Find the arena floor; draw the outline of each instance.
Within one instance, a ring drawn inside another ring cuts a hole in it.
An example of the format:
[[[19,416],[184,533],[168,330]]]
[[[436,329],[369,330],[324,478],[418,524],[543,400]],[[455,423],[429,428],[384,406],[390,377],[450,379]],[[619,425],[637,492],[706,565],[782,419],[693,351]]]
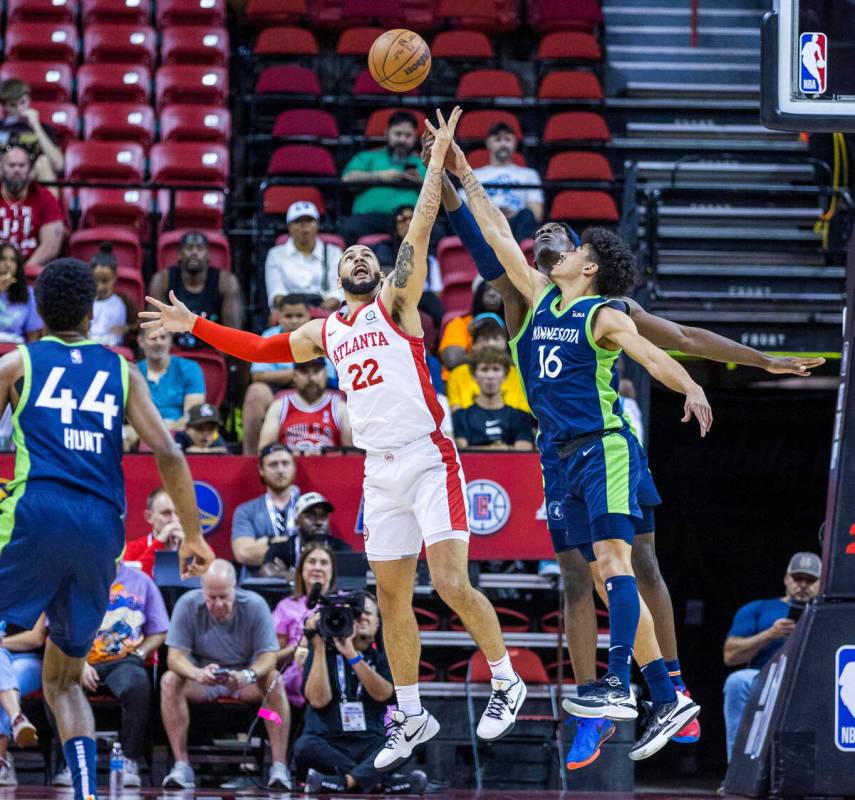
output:
[[[589,793],[546,791],[529,791],[459,790],[436,793],[429,795],[437,800],[557,800],[566,797],[576,800],[690,800],[694,798],[715,797],[715,792],[695,789],[677,792],[662,792],[653,789],[629,793]],[[256,791],[229,792],[213,789],[190,791],[170,791],[152,788],[139,791],[126,791],[120,796],[125,800],[133,800],[137,798],[153,798],[183,800],[244,800],[251,798],[285,798],[305,796],[301,793],[271,793]],[[20,786],[12,789],[0,789],[0,800],[67,800],[71,795],[71,791],[34,786]],[[389,795],[366,795],[348,794],[347,798],[389,797]],[[103,792],[100,797],[107,797],[107,793]]]

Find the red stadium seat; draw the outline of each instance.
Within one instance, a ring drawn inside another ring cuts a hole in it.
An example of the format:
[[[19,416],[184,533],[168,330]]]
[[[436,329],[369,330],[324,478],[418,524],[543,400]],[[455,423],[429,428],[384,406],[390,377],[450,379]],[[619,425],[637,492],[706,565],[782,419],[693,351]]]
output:
[[[166,65],[158,70],[155,78],[156,106],[158,110],[169,104],[180,103],[227,106],[228,82],[227,71],[220,67],[196,65]]]
[[[581,151],[571,151],[556,154],[550,159],[545,176],[545,180],[565,180],[614,181],[614,174],[607,158],[599,153]]]
[[[202,369],[205,381],[207,402],[218,406],[224,401],[228,382],[228,372],[224,356],[220,353],[209,348],[188,350],[173,347],[171,354],[195,361]]]
[[[152,181],[216,185],[221,187],[226,185],[229,169],[229,156],[227,148],[222,145],[214,143],[186,143],[167,142],[155,144],[150,150],[150,167]]]
[[[446,22],[452,27],[490,32],[511,31],[517,29],[519,25],[518,4],[502,2],[498,0],[440,0],[436,13],[437,20]]]
[[[109,64],[83,64],[77,72],[77,86],[78,102],[82,109],[91,103],[100,102],[125,102],[146,103],[150,102],[150,73],[146,67],[136,64]]]
[[[42,22],[38,23],[19,22],[7,25],[5,43],[5,56],[7,60],[26,61],[51,61],[62,62],[72,65],[76,62],[77,30],[74,25],[67,23]]]
[[[151,209],[151,195],[148,191],[136,189],[93,188],[78,189],[78,201],[81,214],[81,224],[83,228],[109,226],[129,228],[141,236],[145,233]]]
[[[275,150],[270,158],[267,169],[267,174],[315,175],[320,176],[336,177],[338,173],[335,162],[331,154],[323,147],[312,145],[283,145]]]
[[[470,290],[470,305],[471,303],[471,284],[478,274],[477,267],[458,237],[454,236],[441,238],[437,245],[437,258],[439,262],[444,285],[466,283]],[[445,309],[449,310],[447,304]]]
[[[467,153],[467,161],[473,169],[489,165],[489,151],[485,148],[478,148]],[[527,167],[527,163],[523,155],[518,152],[514,152],[512,156],[513,163],[519,166]]]
[[[296,94],[317,96],[321,94],[321,87],[317,75],[310,69],[294,65],[282,65],[265,68],[256,80],[255,93],[290,94]]]
[[[338,39],[335,51],[337,55],[346,56],[360,56],[367,55],[374,42],[385,30],[380,27],[354,27],[342,31]]]
[[[112,140],[121,141],[135,141],[147,148],[153,142],[155,129],[154,112],[150,105],[139,103],[93,103],[87,107],[84,113],[84,138],[96,141]]]
[[[115,291],[129,300],[134,305],[136,309],[142,309],[145,304],[145,287],[142,274],[137,270],[120,267],[117,270],[117,278],[115,286]]]
[[[585,141],[593,141],[606,142],[610,141],[610,133],[607,125],[603,117],[596,113],[590,112],[564,112],[552,116],[547,120],[542,139],[543,143],[551,143]]]
[[[309,201],[315,205],[322,217],[325,213],[325,206],[322,194],[315,186],[289,186],[275,185],[267,187],[264,194],[263,207],[263,212],[270,215],[285,214],[290,206],[295,202],[302,201]]]
[[[599,80],[593,73],[581,70],[568,70],[566,71],[553,71],[547,74],[541,82],[538,92],[538,99],[578,99],[603,100],[603,94],[602,87]]]
[[[392,92],[379,85],[374,79],[370,73],[367,67],[357,75],[352,88],[353,95],[387,95],[394,94],[404,96],[411,96],[420,94],[420,87],[416,87],[410,91],[400,93]]]
[[[463,75],[457,90],[457,98],[460,99],[505,97],[522,98],[523,94],[518,77],[512,72],[504,70],[474,70]]]
[[[15,62],[7,61],[0,66],[0,82],[13,77],[21,80],[30,86],[31,98],[36,106],[41,101],[67,103],[71,100],[72,88],[72,71],[69,65],[61,62]]]
[[[82,0],[82,13],[84,30],[91,23],[140,24],[146,25],[150,22],[151,8],[151,0]]]
[[[305,18],[307,12],[305,0],[249,0],[244,10],[243,20],[246,25],[253,28],[260,28],[278,25],[288,25],[293,24]]]
[[[157,25],[159,29],[172,25],[213,25],[225,27],[226,19],[226,5],[225,0],[158,0],[156,6],[156,15]]]
[[[77,106],[70,103],[39,102],[34,105],[39,112],[41,121],[53,126],[62,139],[63,147],[65,147],[70,139],[75,139],[79,137],[79,118]]]
[[[137,24],[96,23],[86,27],[84,31],[84,60],[88,63],[104,62],[109,63],[135,63],[144,65],[150,69],[155,65],[157,57],[157,41],[154,29],[147,25]]]
[[[157,255],[157,270],[163,270],[177,264],[181,238],[189,229],[180,229],[161,233],[158,238]],[[228,238],[221,233],[206,231],[205,234],[208,240],[209,260],[211,266],[231,272],[231,252]]]
[[[455,31],[442,31],[435,36],[430,46],[432,58],[461,59],[466,60],[493,59],[495,55],[492,45],[488,37],[481,31],[457,30]]]
[[[255,56],[274,55],[305,55],[314,56],[319,54],[319,48],[314,35],[311,31],[302,28],[286,26],[263,29],[256,42],[253,52]]]
[[[589,33],[570,31],[558,31],[546,34],[540,42],[536,57],[539,60],[586,60],[598,62],[602,60],[602,51],[599,43],[595,37]]]
[[[27,22],[44,22],[75,23],[78,4],[76,0],[7,0],[6,6],[8,23]]]
[[[440,297],[443,306],[446,310],[446,314],[443,318],[445,323],[446,317],[451,318],[464,314],[468,314],[472,303],[472,296],[471,281],[462,280],[461,276],[454,275],[450,281],[444,282]]]
[[[482,110],[476,110],[468,112],[461,117],[456,134],[459,140],[465,142],[478,141],[483,142],[486,138],[491,127],[500,122],[509,125],[518,139],[522,139],[522,131],[518,119],[514,114],[504,111]]]
[[[340,19],[340,27],[379,25],[385,29],[400,28],[405,27],[405,17],[399,0],[344,0],[341,10]]]
[[[530,24],[539,32],[545,32],[555,30],[575,30],[590,31],[597,25],[603,23],[603,16],[599,0],[536,0],[528,3],[528,16]]]
[[[224,28],[200,25],[180,25],[166,28],[161,33],[161,64],[190,64],[226,67],[229,61],[229,34]]]
[[[554,220],[569,220],[594,221],[604,223],[614,223],[621,219],[615,203],[611,195],[603,191],[565,190],[558,193],[553,199],[548,218]]]
[[[225,201],[223,192],[214,188],[201,191],[183,190],[175,192],[173,203],[168,190],[162,190],[158,196],[158,204],[162,217],[162,225],[172,228],[191,228],[209,231],[223,231]]]
[[[391,239],[390,234],[379,233],[377,234],[371,234],[359,237],[356,244],[370,247],[382,241],[387,241]]]
[[[385,132],[388,125],[389,118],[395,113],[404,111],[414,116],[417,120],[417,130],[420,137],[425,128],[425,115],[417,109],[405,108],[398,108],[385,108],[376,110],[371,113],[366,124],[365,135],[366,138],[385,138]]]
[[[112,181],[141,182],[143,177],[145,164],[144,149],[137,142],[94,142],[72,141],[65,150],[65,174],[68,181]]]
[[[210,141],[228,144],[231,132],[231,114],[226,108],[210,105],[191,105],[175,104],[165,106],[160,113],[160,137],[162,141],[176,141],[197,142]]]
[[[275,138],[296,138],[319,139],[324,138],[339,139],[339,130],[335,117],[330,112],[316,109],[291,109],[282,112],[278,115],[274,123],[271,135]]]
[[[101,243],[107,241],[111,243],[119,266],[134,269],[139,273],[142,268],[142,251],[138,236],[124,227],[93,227],[78,230],[71,234],[69,241],[69,252],[72,257],[88,262],[99,251]]]

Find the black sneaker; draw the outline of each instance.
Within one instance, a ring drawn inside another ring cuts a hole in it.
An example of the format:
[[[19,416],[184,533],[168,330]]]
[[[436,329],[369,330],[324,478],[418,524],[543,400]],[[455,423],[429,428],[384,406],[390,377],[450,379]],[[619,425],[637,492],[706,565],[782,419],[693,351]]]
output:
[[[618,721],[637,719],[638,711],[635,699],[627,686],[614,674],[607,674],[603,679],[585,684],[586,693],[581,697],[567,697],[562,702],[562,706],[566,712],[575,716],[589,718],[602,718]]]
[[[327,775],[310,768],[307,773],[305,789],[306,794],[320,794],[343,793],[347,791],[347,786],[344,779],[335,775]]]
[[[423,771],[415,770],[404,776],[392,776],[384,780],[383,787],[385,792],[391,794],[420,794],[424,793],[427,783],[427,776]]]
[[[684,694],[677,692],[676,700],[672,702],[656,705],[652,707],[645,727],[641,737],[631,750],[629,756],[632,760],[637,761],[645,759],[653,755],[665,746],[669,740],[700,714],[700,706]]]

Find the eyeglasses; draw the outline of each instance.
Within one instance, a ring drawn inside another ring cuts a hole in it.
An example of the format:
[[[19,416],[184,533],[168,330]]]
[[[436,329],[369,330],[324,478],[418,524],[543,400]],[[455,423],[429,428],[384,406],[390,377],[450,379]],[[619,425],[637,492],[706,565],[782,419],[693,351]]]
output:
[[[394,219],[398,222],[407,221],[411,221],[414,215],[411,214],[397,214]]]

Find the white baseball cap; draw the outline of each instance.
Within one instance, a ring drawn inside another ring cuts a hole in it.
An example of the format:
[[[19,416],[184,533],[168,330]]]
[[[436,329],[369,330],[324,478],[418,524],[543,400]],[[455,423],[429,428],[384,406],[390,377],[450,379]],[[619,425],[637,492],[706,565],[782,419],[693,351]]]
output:
[[[312,203],[308,201],[296,201],[288,209],[286,216],[286,223],[290,223],[302,217],[310,217],[316,220],[320,220],[320,215],[316,206]]]

